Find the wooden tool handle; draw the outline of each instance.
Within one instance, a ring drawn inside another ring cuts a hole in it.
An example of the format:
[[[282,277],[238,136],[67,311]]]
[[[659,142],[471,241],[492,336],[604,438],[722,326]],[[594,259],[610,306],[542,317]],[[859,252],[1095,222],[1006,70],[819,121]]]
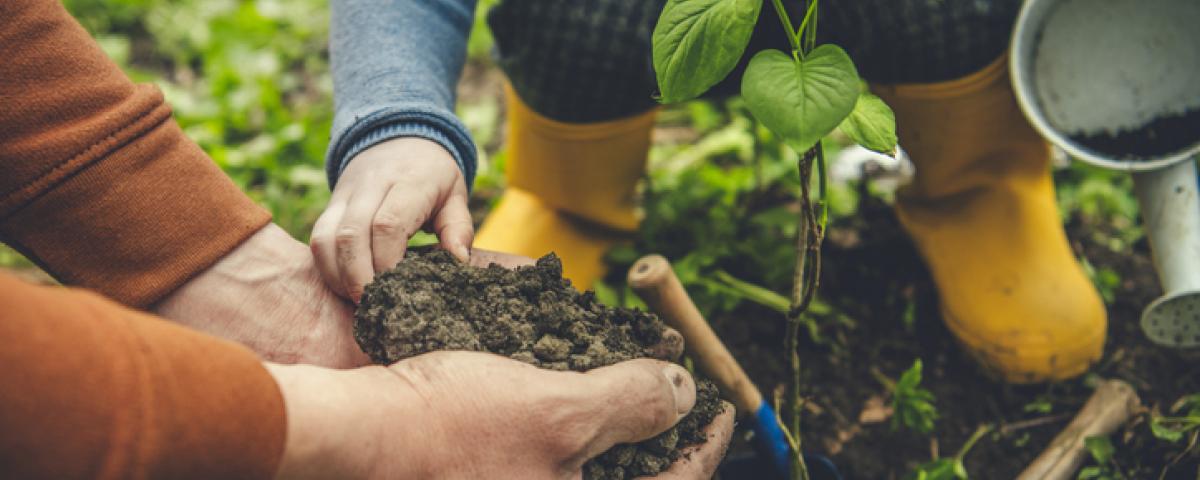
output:
[[[631,287],[666,323],[679,331],[685,339],[685,350],[698,365],[701,371],[715,382],[725,397],[733,401],[740,414],[752,416],[764,400],[761,394],[700,313],[674,273],[668,261],[662,255],[648,255],[638,260],[629,271],[628,282]]]
[[[1019,476],[1018,480],[1066,480],[1075,478],[1075,473],[1083,463],[1087,454],[1084,441],[1089,436],[1107,436],[1126,423],[1141,407],[1139,397],[1131,386],[1121,380],[1107,380],[1099,386],[1067,427],[1058,434],[1049,445]]]

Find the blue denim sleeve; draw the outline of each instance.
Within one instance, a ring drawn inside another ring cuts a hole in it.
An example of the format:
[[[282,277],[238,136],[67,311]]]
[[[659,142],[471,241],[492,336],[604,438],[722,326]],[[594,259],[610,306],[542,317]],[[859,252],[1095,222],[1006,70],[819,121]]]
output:
[[[454,114],[455,88],[465,62],[466,44],[473,21],[476,0],[332,0],[332,20],[330,42],[335,108],[331,142],[327,152],[326,169],[331,189],[347,165],[357,153],[378,143],[397,137],[422,137],[441,144],[452,154],[463,174],[469,189],[473,183],[476,167],[476,149],[467,129]]]

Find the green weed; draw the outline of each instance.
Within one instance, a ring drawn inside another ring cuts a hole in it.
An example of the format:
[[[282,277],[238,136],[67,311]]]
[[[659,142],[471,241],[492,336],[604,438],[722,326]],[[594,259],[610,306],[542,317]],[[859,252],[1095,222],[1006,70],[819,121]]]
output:
[[[899,380],[895,382],[892,392],[892,406],[894,411],[891,421],[892,429],[904,427],[921,434],[928,434],[932,432],[939,415],[937,410],[933,403],[934,397],[930,391],[921,387],[923,365],[921,360],[917,359],[909,369],[902,374]]]
[[[1095,464],[1082,468],[1076,478],[1080,480],[1124,480],[1128,478],[1121,470],[1114,460],[1115,448],[1107,436],[1094,436],[1084,439],[1085,446]]]
[[[913,472],[906,476],[906,480],[968,480],[968,473],[963,463],[965,457],[978,441],[991,430],[991,426],[985,425],[977,428],[975,432],[971,435],[957,454],[950,458],[938,458],[917,467]]]

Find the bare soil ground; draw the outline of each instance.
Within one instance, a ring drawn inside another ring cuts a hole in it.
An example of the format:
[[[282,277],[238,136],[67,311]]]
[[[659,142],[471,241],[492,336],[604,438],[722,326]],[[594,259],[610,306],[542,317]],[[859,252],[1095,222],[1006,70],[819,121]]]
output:
[[[982,423],[997,427],[972,450],[965,462],[972,479],[1013,479],[1061,430],[1088,397],[1095,377],[1123,379],[1134,386],[1146,407],[1164,412],[1183,395],[1200,392],[1200,351],[1166,349],[1148,341],[1137,324],[1141,308],[1160,293],[1144,239],[1130,252],[1115,253],[1105,246],[1088,242],[1090,226],[1075,221],[1067,226],[1076,253],[1083,253],[1096,267],[1112,267],[1122,279],[1109,312],[1110,331],[1103,359],[1085,377],[1060,384],[1021,387],[1006,385],[986,377],[960,349],[939,318],[937,294],[931,280],[889,206],[865,200],[854,223],[830,232],[820,295],[855,320],[854,326],[837,323],[824,325],[823,334],[835,340],[830,346],[811,345],[803,350],[804,390],[808,402],[803,439],[810,450],[830,455],[847,479],[900,479],[915,466],[936,456],[953,456],[968,436]],[[712,319],[716,329],[764,392],[783,385],[788,377],[782,340],[785,328],[776,314],[751,305],[733,315]],[[1200,474],[1200,452],[1183,453],[1185,445],[1162,442],[1151,435],[1146,414],[1112,436],[1117,464],[1132,478],[1196,479]],[[902,429],[893,431],[879,405],[888,402],[888,390],[877,377],[896,378],[919,357],[925,364],[923,386],[933,392],[940,415],[932,440]]]

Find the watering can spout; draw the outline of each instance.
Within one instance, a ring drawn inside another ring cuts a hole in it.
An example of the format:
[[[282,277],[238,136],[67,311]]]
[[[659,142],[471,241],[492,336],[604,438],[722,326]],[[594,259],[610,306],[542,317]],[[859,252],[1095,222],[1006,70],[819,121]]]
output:
[[[1144,310],[1141,319],[1141,326],[1150,339],[1160,344],[1181,347],[1200,347],[1200,270],[1195,264],[1200,258],[1200,194],[1197,183],[1197,169],[1194,161],[1186,160],[1163,169],[1135,174],[1135,185],[1157,273],[1165,293]]]

